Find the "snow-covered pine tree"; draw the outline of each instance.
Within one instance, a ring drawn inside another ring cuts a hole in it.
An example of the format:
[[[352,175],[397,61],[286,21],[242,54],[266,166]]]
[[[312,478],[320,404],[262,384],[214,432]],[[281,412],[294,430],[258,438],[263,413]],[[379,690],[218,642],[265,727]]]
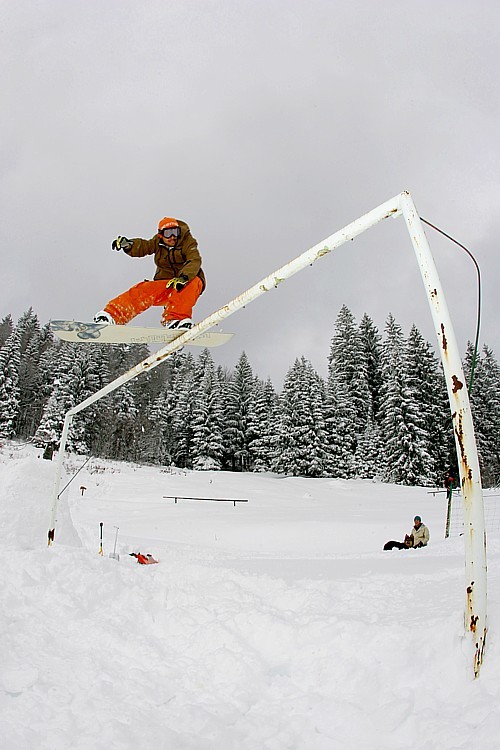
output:
[[[12,316],[9,314],[0,321],[0,347],[1,349],[13,331],[14,327]]]
[[[19,412],[15,427],[17,435],[21,437],[33,436],[40,421],[44,406],[46,402],[45,387],[44,354],[54,346],[53,336],[47,324],[41,329],[37,317],[31,309],[21,317],[18,324],[21,330],[21,355],[19,371],[19,387],[20,395]]]
[[[364,372],[369,398],[369,414],[373,422],[377,424],[379,420],[380,396],[383,378],[382,375],[382,338],[377,328],[370,317],[365,313],[359,325],[359,329],[361,356],[363,363],[362,373]]]
[[[52,444],[59,446],[65,415],[68,410],[74,405],[71,390],[71,371],[74,350],[71,344],[63,343],[57,346],[58,355],[54,362],[52,389],[50,397],[45,405],[40,423],[35,434],[35,442],[39,445]]]
[[[278,454],[273,465],[275,471],[296,476],[320,477],[329,475],[329,448],[324,416],[325,402],[325,389],[324,382],[305,358],[297,359],[285,378],[283,390],[279,402]]]
[[[357,478],[366,479],[378,478],[382,476],[383,467],[382,458],[382,447],[379,427],[370,416],[364,431],[358,438],[356,449],[353,459],[354,473]]]
[[[117,458],[124,460],[139,460],[142,455],[145,428],[147,424],[147,413],[161,385],[161,377],[158,372],[162,368],[157,368],[152,372],[147,372],[129,381],[89,408],[95,412],[95,428],[92,435],[91,448],[93,454]],[[122,375],[148,356],[149,352],[145,344],[117,345],[99,346],[94,355],[101,368],[100,387]]]
[[[329,476],[347,479],[356,475],[356,469],[354,458],[356,452],[358,436],[354,433],[355,413],[350,401],[346,385],[341,382],[334,382],[329,376],[326,386],[325,406],[324,417],[328,443],[329,463]]]
[[[491,349],[485,344],[481,354],[477,358],[470,398],[473,419],[483,484],[487,487],[496,486],[500,483],[500,368]],[[469,341],[464,366],[464,370],[469,384],[473,355],[473,347]]]
[[[37,421],[38,414],[34,415],[36,394],[38,389],[35,381],[38,361],[40,354],[40,326],[36,316],[31,308],[22,315],[0,351],[0,434],[4,437],[13,437],[17,434],[27,436],[27,424]]]
[[[141,440],[141,456],[148,462],[168,466],[174,463],[174,457],[176,453],[177,437],[174,424],[175,407],[180,391],[179,385],[185,378],[185,362],[188,355],[176,352],[162,364],[162,380],[160,389],[155,398],[148,409]],[[189,369],[194,370],[194,362]]]
[[[328,438],[326,420],[326,385],[324,380],[315,370],[310,362],[307,362],[307,370],[311,387],[310,406],[314,427],[313,433],[314,437],[310,459],[308,476],[324,477],[331,476],[332,468],[330,445]]]
[[[15,426],[19,416],[20,400],[19,374],[21,359],[21,329],[16,326],[0,350],[0,437],[9,439],[15,437]]]
[[[193,406],[193,439],[192,443],[193,459],[193,468],[200,470],[220,470],[222,465],[223,449],[222,427],[223,423],[223,407],[220,381],[217,375],[212,357],[208,349],[204,349],[198,358],[195,370],[195,398]]]
[[[441,368],[433,349],[429,343],[425,341],[418,329],[413,324],[407,341],[406,362],[406,370],[408,383],[418,405],[427,439],[427,452],[431,459],[429,481],[437,485],[441,484],[449,465],[449,456],[450,442],[453,438],[451,420],[445,382]]]
[[[254,377],[246,353],[242,352],[225,389],[225,406],[223,439],[225,458],[229,468],[234,471],[251,471],[251,458],[249,446],[252,439],[251,431],[250,416],[254,394]]]
[[[42,408],[39,420],[35,428],[38,428],[41,416],[53,389],[53,382],[56,377],[58,371],[59,351],[61,345],[61,341],[55,341],[48,325],[42,327],[42,352],[38,361],[37,374],[37,378],[39,390],[38,396],[42,404]]]
[[[44,409],[41,421],[35,436],[36,442],[40,444],[53,443],[59,445],[65,414],[71,408],[80,403],[104,385],[102,378],[106,371],[103,366],[101,346],[95,345],[84,345],[63,343],[60,347],[52,393]],[[91,452],[93,443],[99,438],[100,426],[98,407],[95,403],[73,418],[67,444],[68,450],[79,453]]]
[[[349,309],[344,305],[341,309],[336,321],[328,359],[328,372],[326,396],[326,410],[325,415],[330,447],[331,469],[333,476],[347,478],[355,475],[354,457],[358,440],[365,430],[371,410],[370,395],[367,383],[367,371],[362,338]]]
[[[335,389],[338,384],[342,384],[344,392],[350,403],[353,420],[352,429],[354,436],[362,433],[366,426],[370,412],[371,404],[370,392],[368,386],[368,362],[365,351],[366,344],[362,337],[359,329],[356,325],[354,317],[348,307],[343,304],[336,321],[334,334],[332,338],[328,364],[329,387]]]
[[[384,481],[410,485],[431,484],[432,462],[428,450],[429,439],[426,432],[416,393],[408,379],[407,348],[401,328],[390,313],[386,325],[386,337],[383,347],[383,370],[384,382],[382,390],[381,417],[381,432],[385,462]]]
[[[113,392],[111,401],[112,427],[108,439],[108,450],[111,455],[119,460],[137,460],[139,456],[137,448],[141,435],[138,416],[140,411],[136,403],[136,391],[130,381],[121,386],[117,391]]]
[[[194,432],[193,417],[196,398],[196,381],[195,374],[196,364],[192,354],[188,353],[179,360],[179,367],[175,369],[171,385],[172,391],[171,408],[172,430],[172,444],[171,451],[173,463],[177,466],[183,468],[192,468],[193,463],[193,444]]]
[[[492,350],[484,344],[481,362],[481,374],[485,383],[483,393],[484,403],[488,405],[487,416],[484,431],[487,437],[487,470],[485,478],[486,486],[498,486],[500,482],[500,367]]]
[[[172,422],[171,405],[169,397],[172,395],[171,389],[166,385],[163,391],[159,393],[152,405],[148,415],[147,423],[145,429],[146,434],[141,442],[142,446],[141,458],[148,462],[168,466],[172,464],[171,446],[172,442]]]
[[[383,462],[381,453],[380,422],[380,403],[382,383],[382,338],[371,318],[365,313],[359,325],[359,331],[362,359],[368,393],[368,420],[362,433],[357,436],[356,446],[352,464],[354,476],[361,478],[373,478],[381,475]]]
[[[265,383],[255,376],[253,391],[253,400],[251,404],[249,416],[250,436],[249,448],[253,470],[257,472],[271,471],[278,454],[279,398],[269,377]]]
[[[70,385],[72,405],[80,404],[104,385],[102,378],[103,371],[102,362],[103,349],[98,345],[87,345],[83,347],[76,343],[73,363],[70,373]],[[99,416],[102,404],[95,402],[74,417],[68,436],[67,446],[69,451],[84,454],[91,452],[93,444],[99,433]]]

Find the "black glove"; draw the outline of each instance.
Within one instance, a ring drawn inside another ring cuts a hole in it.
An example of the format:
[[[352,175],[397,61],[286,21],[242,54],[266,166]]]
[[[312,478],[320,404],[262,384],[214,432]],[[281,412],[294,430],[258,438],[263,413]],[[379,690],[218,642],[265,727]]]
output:
[[[122,250],[127,253],[133,246],[133,242],[125,237],[119,235],[112,243],[112,249],[118,251]]]
[[[188,277],[184,275],[172,279],[167,282],[166,287],[167,289],[172,288],[176,291],[180,291],[184,288],[188,281]]]

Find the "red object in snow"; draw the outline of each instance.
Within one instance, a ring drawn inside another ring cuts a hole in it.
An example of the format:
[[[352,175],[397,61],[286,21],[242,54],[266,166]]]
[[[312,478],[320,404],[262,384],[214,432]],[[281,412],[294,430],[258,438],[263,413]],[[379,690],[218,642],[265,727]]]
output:
[[[144,555],[141,553],[131,553],[131,556],[133,556],[137,558],[137,562],[140,564],[144,565],[155,564],[159,562],[159,561],[153,558],[151,554]]]

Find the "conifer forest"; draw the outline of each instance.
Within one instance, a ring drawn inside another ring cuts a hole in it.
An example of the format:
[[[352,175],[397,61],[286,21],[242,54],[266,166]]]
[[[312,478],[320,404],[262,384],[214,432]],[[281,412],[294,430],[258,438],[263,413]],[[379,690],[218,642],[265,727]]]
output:
[[[393,316],[389,314],[382,334],[366,313],[358,324],[345,305],[339,312],[332,331],[326,377],[321,377],[308,360],[299,356],[288,368],[281,390],[256,376],[244,351],[232,371],[216,365],[208,348],[197,355],[175,352],[164,364],[130,381],[74,417],[66,449],[76,453],[136,462],[191,469],[264,472],[269,471],[295,476],[369,479],[409,485],[441,485],[447,471],[457,472],[450,411],[441,366],[433,348],[413,325],[407,337]],[[66,411],[147,357],[150,350],[144,345],[71,344],[58,341],[30,308],[15,324],[10,314],[0,320],[0,440],[32,441],[39,446],[58,445]],[[470,396],[484,486],[495,486],[500,480],[500,368],[492,351],[485,344],[476,359]],[[464,372],[469,381],[474,353],[470,343],[464,357]]]

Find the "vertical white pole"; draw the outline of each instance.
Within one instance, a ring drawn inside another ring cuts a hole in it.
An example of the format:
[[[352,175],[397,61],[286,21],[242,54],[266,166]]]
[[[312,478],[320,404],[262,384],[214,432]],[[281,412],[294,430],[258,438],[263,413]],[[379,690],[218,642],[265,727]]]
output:
[[[466,585],[465,628],[471,635],[474,651],[474,675],[478,676],[484,653],[487,629],[487,584],[486,541],[483,497],[479,464],[467,387],[455,335],[438,275],[422,224],[410,195],[405,192],[400,195],[400,205],[414,247],[432,314],[446,381],[452,417],[464,507],[464,526]]]
[[[69,430],[73,414],[70,409],[65,416],[57,457],[54,481],[53,490],[53,495],[51,511],[51,519],[48,534],[48,545],[50,546],[54,540],[56,521],[57,523],[57,510],[59,495],[60,480],[61,476],[66,444]]]

